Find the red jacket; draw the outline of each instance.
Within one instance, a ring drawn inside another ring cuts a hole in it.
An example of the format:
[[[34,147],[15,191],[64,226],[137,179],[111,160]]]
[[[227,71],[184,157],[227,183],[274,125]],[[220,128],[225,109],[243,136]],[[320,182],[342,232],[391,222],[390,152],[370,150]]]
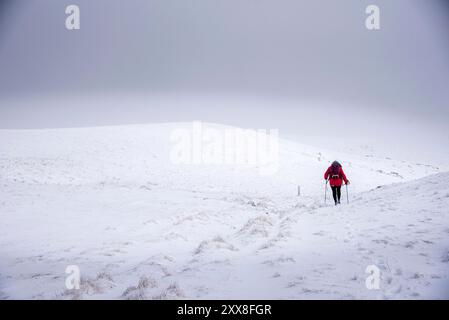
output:
[[[326,171],[324,175],[324,179],[327,180],[329,177],[330,179],[329,180],[330,186],[341,186],[343,182],[343,180],[346,184],[348,183],[348,179],[347,179],[343,170],[341,166],[340,168],[338,177],[330,177],[332,168],[332,166],[330,166]]]

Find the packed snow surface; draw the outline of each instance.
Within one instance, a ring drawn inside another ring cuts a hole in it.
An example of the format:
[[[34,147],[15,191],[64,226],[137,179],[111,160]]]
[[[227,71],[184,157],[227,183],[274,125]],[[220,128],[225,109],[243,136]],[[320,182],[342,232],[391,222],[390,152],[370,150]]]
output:
[[[444,168],[368,154],[345,154],[281,139],[279,149],[279,171],[272,175],[261,175],[257,167],[234,165],[175,164],[170,157],[173,146],[171,135],[175,129],[191,129],[192,123],[174,123],[107,127],[40,130],[0,130],[0,298],[5,299],[242,299],[354,299],[449,298],[449,175]],[[350,181],[348,198],[343,186],[342,205],[335,207],[330,201],[324,202],[324,171],[334,159],[340,160]],[[73,265],[78,266],[81,274],[80,290],[66,288],[66,267]],[[371,275],[367,270],[379,270],[379,288],[367,287]],[[208,128],[224,130],[224,125],[204,124]]]

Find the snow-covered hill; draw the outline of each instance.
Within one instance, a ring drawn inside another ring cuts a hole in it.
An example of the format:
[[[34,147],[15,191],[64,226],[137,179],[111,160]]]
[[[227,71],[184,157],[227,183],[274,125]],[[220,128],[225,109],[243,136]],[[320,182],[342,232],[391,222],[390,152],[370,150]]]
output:
[[[174,164],[169,157],[174,144],[170,139],[174,129],[191,129],[192,123],[176,123],[107,127],[40,130],[0,130],[0,298],[350,298],[411,298],[447,297],[448,239],[449,175],[441,168],[366,154],[343,154],[285,140],[280,140],[279,171],[273,175],[261,175],[256,166]],[[336,207],[324,204],[324,171],[335,158],[341,161],[350,180],[350,204]],[[66,290],[65,284],[67,265],[80,266],[82,281],[80,290]],[[378,267],[382,276],[379,290],[367,290],[365,269],[371,265]],[[203,123],[205,128],[223,130],[228,127]],[[301,196],[297,196],[297,185],[301,186]]]

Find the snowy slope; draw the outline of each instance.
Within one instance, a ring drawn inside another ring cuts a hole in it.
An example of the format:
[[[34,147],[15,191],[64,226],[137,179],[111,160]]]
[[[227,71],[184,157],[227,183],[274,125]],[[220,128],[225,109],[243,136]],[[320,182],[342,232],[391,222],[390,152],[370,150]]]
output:
[[[448,174],[440,173],[444,168],[378,157],[371,154],[342,154],[284,140],[280,141],[280,167],[277,175],[261,176],[257,169],[228,165],[176,165],[170,162],[170,134],[176,128],[191,128],[191,123],[178,123],[89,128],[41,130],[0,130],[0,297],[7,298],[263,298],[422,298],[447,296],[443,289],[447,282],[449,225],[447,209],[449,198]],[[323,172],[333,159],[340,159],[351,182],[350,204],[335,208],[323,204]],[[66,265],[79,265],[82,277],[81,290],[65,290]],[[380,290],[368,290],[365,285],[367,265],[377,265],[382,272]],[[224,126],[209,124],[210,128],[221,130]],[[301,197],[296,197],[297,185],[301,185]],[[413,181],[431,174],[436,175]]]

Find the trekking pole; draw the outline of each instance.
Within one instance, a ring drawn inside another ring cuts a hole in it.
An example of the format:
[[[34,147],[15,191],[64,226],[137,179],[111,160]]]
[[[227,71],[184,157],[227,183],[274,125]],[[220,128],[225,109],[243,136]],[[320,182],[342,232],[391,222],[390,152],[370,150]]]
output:
[[[326,180],[325,187],[325,197],[324,202],[326,205],[327,195],[327,186],[328,180]]]
[[[349,204],[348,187],[347,183],[346,185],[345,183],[346,188],[347,202]]]

